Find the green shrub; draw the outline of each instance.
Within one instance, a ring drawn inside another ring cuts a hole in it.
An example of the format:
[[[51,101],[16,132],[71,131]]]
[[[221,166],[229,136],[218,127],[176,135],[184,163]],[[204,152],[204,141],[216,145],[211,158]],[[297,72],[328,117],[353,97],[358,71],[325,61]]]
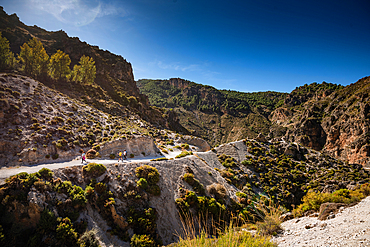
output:
[[[192,155],[193,154],[190,150],[190,152],[186,151],[182,151],[180,154],[175,157],[176,158],[180,158],[184,157],[188,155]]]
[[[194,183],[194,174],[190,173],[185,173],[183,176],[183,180],[186,181],[189,185],[193,185]]]
[[[144,235],[146,234],[141,235],[138,235],[134,234],[131,239],[130,244],[131,247],[156,247],[157,245],[153,239],[150,235]]]
[[[110,154],[109,158],[110,156],[110,159],[115,159],[115,157],[116,157],[114,153]]]
[[[185,149],[189,149],[190,145],[189,147],[189,144],[184,143],[186,144],[181,144],[181,148]]]
[[[302,216],[306,211],[311,210],[318,211],[321,205],[322,204],[328,202],[343,203],[348,204],[359,201],[365,197],[361,192],[361,187],[353,191],[346,189],[342,189],[335,191],[332,193],[325,193],[310,191],[302,198],[302,202],[298,207],[294,209],[293,213],[297,216]]]
[[[236,160],[232,157],[228,155],[223,154],[218,156],[220,162],[224,167],[229,168],[234,167],[238,164],[236,164]]]
[[[132,158],[136,157],[135,156],[132,152],[129,157]]]
[[[158,170],[154,167],[148,165],[144,165],[135,169],[136,175],[139,178],[145,178],[149,185],[155,185],[159,180],[159,174]]]
[[[144,190],[148,187],[148,183],[145,178],[140,178],[137,182],[137,187],[138,187]]]
[[[53,154],[52,156],[52,160],[53,158],[54,160],[59,158],[59,154],[55,153],[57,154]]]
[[[98,177],[105,173],[106,169],[106,167],[102,164],[93,163],[89,163],[89,164],[83,167],[83,171],[88,174],[88,176],[94,177]]]
[[[73,225],[68,217],[62,219],[59,225],[57,226],[56,231],[56,238],[63,244],[71,246],[76,244],[77,240],[77,233],[73,227]]]
[[[105,193],[107,189],[107,188],[106,184],[105,184],[101,182],[100,182],[96,184],[95,187],[95,191],[99,194],[101,195]]]
[[[54,231],[56,226],[57,222],[56,218],[53,212],[52,212],[47,209],[46,209],[41,212],[41,214],[40,219],[37,225],[37,231],[42,234],[45,235],[50,232]]]
[[[205,190],[203,185],[198,180],[194,178],[194,174],[190,173],[185,173],[183,176],[183,180],[187,182],[188,184],[192,186],[195,192],[202,195],[205,194]]]
[[[92,230],[88,231],[86,231],[78,240],[77,244],[81,247],[99,247],[99,241],[96,239],[95,232]]]
[[[72,187],[72,183],[69,181],[64,181],[61,183],[56,185],[56,189],[58,192],[59,193],[68,193],[69,191]]]
[[[85,191],[80,187],[76,185],[75,185],[69,190],[69,194],[71,198],[73,206],[82,208],[83,207],[86,205],[87,200],[85,196]]]
[[[168,158],[164,157],[160,157],[162,158],[152,159],[150,160],[152,161],[157,161],[168,160]]]
[[[54,174],[50,169],[46,168],[41,168],[43,169],[40,169],[38,173],[40,176],[40,177],[45,179],[48,180],[52,179],[52,178]]]

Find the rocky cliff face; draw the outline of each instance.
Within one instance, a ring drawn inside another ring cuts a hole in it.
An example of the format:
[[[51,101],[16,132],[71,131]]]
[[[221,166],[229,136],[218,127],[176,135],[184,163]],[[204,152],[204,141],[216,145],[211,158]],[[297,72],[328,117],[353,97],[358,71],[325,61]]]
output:
[[[313,149],[325,151],[337,158],[352,163],[357,163],[370,167],[370,136],[369,132],[370,122],[370,98],[368,93],[370,88],[370,77],[365,77],[357,82],[346,87],[337,88],[333,90],[318,89],[312,96],[293,100],[294,95],[287,98],[285,107],[290,106],[290,110],[283,108],[276,109],[271,116],[271,120],[288,128],[285,138],[290,141],[295,141]],[[291,102],[299,102],[294,104]],[[300,106],[293,106],[298,104]]]

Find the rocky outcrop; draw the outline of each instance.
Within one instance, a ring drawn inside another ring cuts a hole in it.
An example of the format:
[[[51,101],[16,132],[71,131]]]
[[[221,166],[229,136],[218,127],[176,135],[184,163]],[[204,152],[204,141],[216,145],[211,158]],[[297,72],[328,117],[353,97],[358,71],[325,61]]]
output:
[[[275,124],[281,124],[288,128],[284,139],[297,142],[305,146],[318,150],[322,150],[337,158],[350,163],[356,163],[370,167],[370,135],[368,134],[370,129],[370,98],[368,92],[370,89],[370,78],[366,77],[353,84],[346,87],[340,87],[335,90],[320,90],[313,94],[311,89],[311,97],[300,98],[301,100],[290,98],[286,100],[286,104],[290,106],[294,111],[290,116],[287,112],[286,108],[279,108],[273,112],[270,118]],[[295,100],[300,101],[300,106],[295,107]]]
[[[152,138],[145,136],[134,136],[130,139],[120,139],[109,142],[100,147],[99,153],[104,157],[109,157],[110,154],[116,154],[120,151],[127,150],[128,155],[132,154],[136,156],[157,156],[160,152],[154,142]]]
[[[292,117],[293,113],[289,110],[286,108],[282,108],[282,107],[277,109],[272,112],[269,118],[272,122],[279,124],[284,125],[285,121],[286,122]]]
[[[184,137],[179,139],[178,141],[181,143],[186,143],[194,146],[197,147],[197,150],[194,150],[200,152],[205,152],[210,150],[211,149],[209,144],[208,143],[208,142],[201,138],[190,136],[186,136]]]

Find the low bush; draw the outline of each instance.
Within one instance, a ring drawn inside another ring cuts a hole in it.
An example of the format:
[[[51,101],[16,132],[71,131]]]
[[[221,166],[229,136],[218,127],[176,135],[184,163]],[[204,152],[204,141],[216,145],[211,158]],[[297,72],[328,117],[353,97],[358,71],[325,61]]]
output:
[[[168,158],[164,157],[160,157],[162,158],[153,159],[150,161],[159,161],[168,160]]]
[[[148,185],[148,183],[145,178],[140,178],[137,182],[137,187],[138,187],[144,190],[147,189]]]
[[[106,167],[102,164],[93,163],[89,163],[89,164],[83,167],[83,172],[87,174],[88,176],[93,177],[98,177],[102,175],[106,171]]]
[[[216,183],[218,184],[212,184],[207,187],[208,192],[214,196],[216,200],[222,199],[222,200],[226,197],[227,193],[226,189],[222,184]]]
[[[136,175],[139,179],[142,178],[146,179],[149,185],[155,185],[159,180],[159,174],[158,170],[154,167],[148,165],[144,165],[135,169]]]
[[[367,191],[370,192],[370,188],[368,184],[366,184],[361,186],[355,190],[342,189],[335,191],[332,193],[325,193],[317,192],[310,190],[302,199],[303,203],[293,210],[294,215],[299,217],[303,215],[307,211],[311,210],[318,211],[320,208],[321,204],[328,202],[341,203],[348,204],[358,202],[365,197]],[[362,193],[364,191],[365,195]]]
[[[184,157],[188,155],[192,155],[193,154],[190,150],[190,152],[186,151],[182,151],[180,154],[175,157],[176,158],[180,158]]]
[[[89,231],[85,232],[78,240],[77,244],[82,247],[100,247],[99,242],[96,238],[94,229]]]
[[[190,173],[185,173],[183,176],[183,180],[187,182],[188,184],[192,186],[195,192],[201,195],[203,195],[205,194],[205,190],[203,185],[201,184],[199,180],[194,178],[194,174]]]
[[[73,225],[68,217],[67,217],[63,219],[62,219],[56,229],[56,238],[63,244],[68,246],[72,246],[76,245],[77,239],[77,233],[73,227]]]
[[[96,192],[101,195],[105,193],[107,191],[107,187],[106,184],[105,184],[101,182],[100,182],[96,184],[95,187],[94,186]]]
[[[43,168],[39,170],[37,174],[42,178],[48,180],[52,179],[52,178],[54,174],[50,169],[46,168]]]
[[[146,234],[140,235],[138,235],[134,234],[131,239],[130,244],[130,246],[135,247],[156,247],[157,245],[153,239],[150,235],[144,235]]]

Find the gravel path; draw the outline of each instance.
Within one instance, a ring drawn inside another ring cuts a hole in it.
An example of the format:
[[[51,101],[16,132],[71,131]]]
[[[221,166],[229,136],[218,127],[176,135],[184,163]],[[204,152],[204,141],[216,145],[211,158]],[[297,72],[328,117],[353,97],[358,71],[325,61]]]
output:
[[[66,167],[70,167],[74,166],[81,165],[81,160],[78,156],[76,159],[70,161],[45,164],[29,165],[14,167],[4,167],[0,168],[0,185],[4,184],[6,179],[7,178],[22,172],[33,173],[38,172],[40,169],[45,168],[52,169],[50,170]],[[152,159],[160,158],[161,157],[165,157],[169,159],[173,158],[182,152],[180,151],[173,151],[175,152],[170,152],[164,156],[157,156],[153,157],[149,156],[143,157],[128,158],[128,159],[123,161],[123,163],[129,163],[148,162]],[[117,163],[117,159],[88,159],[87,162],[90,163],[109,164],[113,164]]]
[[[370,198],[369,196],[356,205],[339,211],[335,216],[335,218],[323,221],[318,220],[317,217],[308,217],[296,218],[282,223],[282,226],[285,231],[272,239],[279,246],[349,246],[357,247],[360,246],[370,246]]]

